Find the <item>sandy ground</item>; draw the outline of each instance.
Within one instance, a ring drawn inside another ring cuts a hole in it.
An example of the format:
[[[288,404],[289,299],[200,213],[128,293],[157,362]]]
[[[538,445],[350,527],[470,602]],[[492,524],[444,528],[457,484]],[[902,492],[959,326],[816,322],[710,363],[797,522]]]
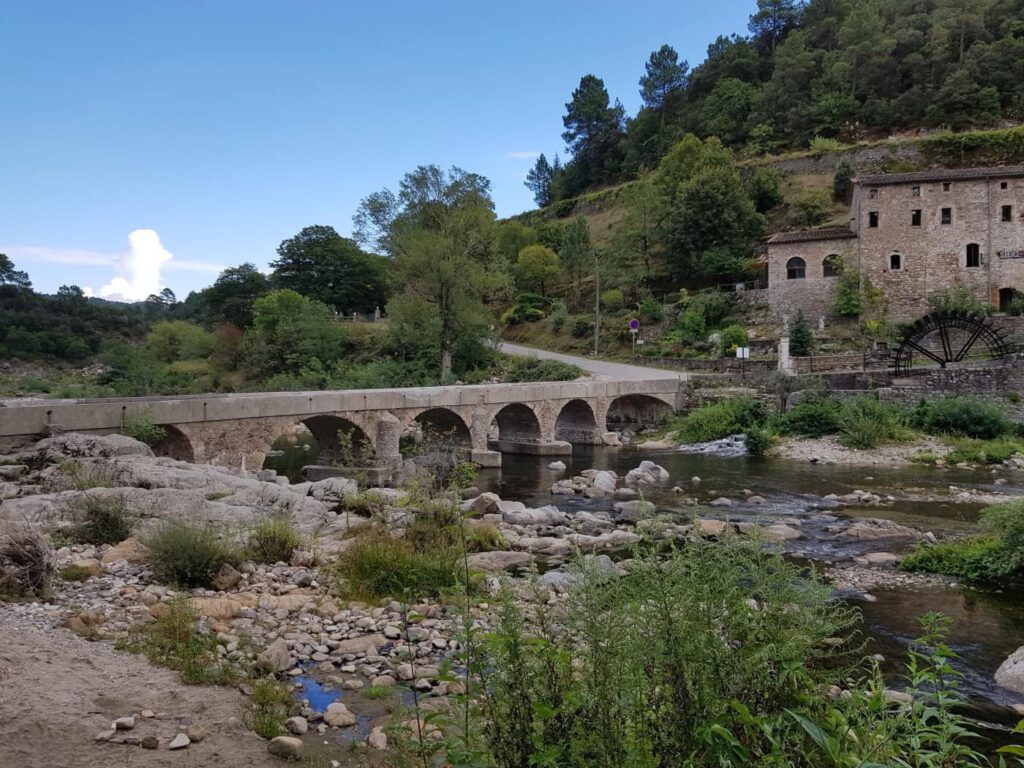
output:
[[[817,439],[783,438],[772,450],[772,455],[793,460],[810,461],[815,459],[822,464],[873,465],[895,466],[911,464],[908,457],[921,452],[930,451],[942,456],[950,451],[950,447],[935,438],[921,438],[910,443],[891,445],[884,445],[864,450],[848,448],[839,444],[837,438],[830,436]]]
[[[243,696],[233,689],[182,685],[174,672],[153,667],[142,657],[117,651],[105,643],[92,643],[61,629],[44,631],[21,623],[8,614],[0,616],[0,765],[21,768],[133,768],[218,766],[222,768],[280,766],[281,762],[268,754],[265,742],[238,724]],[[95,743],[93,738],[108,727],[113,719],[136,713],[148,708],[159,715],[154,720],[138,720],[130,735],[160,737],[160,749],[148,750],[135,746]],[[167,743],[179,730],[180,717],[206,728],[210,734],[200,743],[194,743],[183,751],[167,751]]]

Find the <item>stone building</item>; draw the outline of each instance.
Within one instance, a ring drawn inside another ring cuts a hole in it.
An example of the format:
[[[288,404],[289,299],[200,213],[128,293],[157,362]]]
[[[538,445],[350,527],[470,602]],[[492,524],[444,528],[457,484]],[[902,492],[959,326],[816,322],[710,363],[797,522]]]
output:
[[[1017,292],[1024,292],[1024,165],[860,176],[853,180],[849,227],[780,233],[769,240],[767,248],[768,303],[783,320],[801,308],[812,323],[830,316],[841,264],[853,265],[876,287],[882,289],[889,318],[896,321],[913,320],[929,312],[928,295],[953,286],[965,286],[996,311],[1006,311]]]

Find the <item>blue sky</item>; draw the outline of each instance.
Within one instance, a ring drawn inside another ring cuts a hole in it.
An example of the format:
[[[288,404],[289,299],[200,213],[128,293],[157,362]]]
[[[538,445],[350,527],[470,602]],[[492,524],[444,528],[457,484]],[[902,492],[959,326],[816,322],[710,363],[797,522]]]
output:
[[[309,224],[328,224],[349,235],[352,215],[362,197],[385,186],[395,187],[402,174],[420,164],[456,165],[490,178],[499,216],[532,208],[532,194],[521,184],[537,153],[560,151],[563,107],[583,74],[596,73],[632,115],[639,105],[637,82],[649,53],[667,42],[694,65],[717,34],[744,32],[755,0],[624,2],[396,2],[354,3],[320,0],[67,0],[0,0],[4,48],[0,68],[0,246],[43,292],[71,282],[115,297],[166,286],[183,296],[212,282],[220,269],[250,260],[264,269],[281,241]]]

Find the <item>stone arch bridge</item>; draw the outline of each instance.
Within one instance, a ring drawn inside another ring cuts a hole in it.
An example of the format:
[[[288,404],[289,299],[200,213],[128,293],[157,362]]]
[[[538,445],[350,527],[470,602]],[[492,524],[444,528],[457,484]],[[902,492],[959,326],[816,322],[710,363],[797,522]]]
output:
[[[680,381],[677,377],[646,380],[587,380],[551,383],[485,385],[398,389],[232,394],[78,400],[10,400],[0,402],[0,443],[14,445],[57,431],[112,432],[120,429],[136,414],[142,413],[165,428],[168,436],[155,447],[158,453],[186,460],[250,469],[260,468],[275,439],[304,425],[325,450],[338,447],[343,440],[358,449],[372,449],[376,464],[386,465],[400,460],[399,440],[411,428],[443,432],[482,466],[500,466],[500,452],[557,455],[571,452],[573,444],[601,444],[609,440],[609,432],[631,427],[653,426],[678,409]]]

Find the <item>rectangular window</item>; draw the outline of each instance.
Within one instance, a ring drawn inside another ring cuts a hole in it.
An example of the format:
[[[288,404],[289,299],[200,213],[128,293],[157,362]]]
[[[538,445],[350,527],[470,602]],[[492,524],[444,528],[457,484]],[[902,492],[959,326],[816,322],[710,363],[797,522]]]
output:
[[[1004,181],[1000,183],[1000,189],[1004,190],[1008,188],[1008,182]]]
[[[911,222],[912,226],[921,226],[922,220],[922,212],[920,209],[912,210]]]
[[[921,190],[920,186],[915,186],[913,187],[912,188],[912,197],[919,198],[920,196]]]
[[[1012,205],[1003,205],[1001,209],[1001,222],[1012,222]]]
[[[901,254],[890,254],[890,270],[901,270]]]
[[[872,199],[876,199],[878,196],[878,189],[870,189],[869,192],[869,197]]]
[[[946,192],[950,191],[951,187],[951,183],[949,182],[944,182],[943,185],[943,191],[947,191]]]
[[[966,251],[966,267],[971,268],[976,268],[981,266],[980,251],[980,246],[975,243],[967,244]]]
[[[952,222],[952,208],[941,208],[941,225],[950,225]]]
[[[871,211],[869,214],[869,228],[877,228],[879,225],[879,213],[875,211]]]

